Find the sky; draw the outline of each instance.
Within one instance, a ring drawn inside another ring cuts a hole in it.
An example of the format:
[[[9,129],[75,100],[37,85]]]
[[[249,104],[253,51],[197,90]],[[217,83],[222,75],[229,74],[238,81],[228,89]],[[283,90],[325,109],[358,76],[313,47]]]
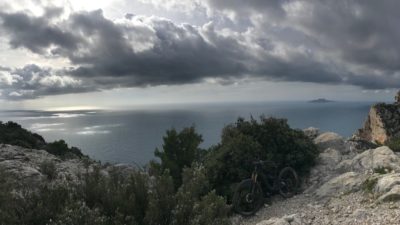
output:
[[[69,108],[125,108],[149,105],[178,103],[211,102],[287,101],[321,98],[351,101],[391,101],[400,86],[400,13],[400,1],[394,0],[267,0],[95,0],[1,0],[0,5],[0,103],[3,108],[38,109]]]

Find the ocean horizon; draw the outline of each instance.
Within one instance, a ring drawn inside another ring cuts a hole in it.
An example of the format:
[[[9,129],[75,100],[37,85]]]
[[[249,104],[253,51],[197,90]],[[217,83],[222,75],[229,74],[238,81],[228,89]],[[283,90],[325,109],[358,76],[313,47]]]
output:
[[[207,148],[218,143],[223,127],[234,122],[240,117],[247,119],[252,117],[258,119],[261,115],[287,119],[290,126],[297,129],[302,129],[313,126],[323,131],[332,131],[349,138],[357,129],[362,127],[370,107],[375,102],[343,102],[313,103],[297,101],[295,102],[262,102],[240,103],[220,103],[184,104],[164,105],[160,107],[153,106],[148,108],[117,110],[85,110],[63,111],[19,110],[6,110],[0,112],[0,121],[14,121],[20,124],[25,128],[41,135],[49,142],[56,140],[63,139],[70,145],[80,148],[82,152],[97,160],[105,162],[137,164],[143,165],[154,158],[154,149],[162,147],[162,138],[167,130],[173,128],[179,130],[185,127],[195,126],[197,131],[203,138],[202,148]]]

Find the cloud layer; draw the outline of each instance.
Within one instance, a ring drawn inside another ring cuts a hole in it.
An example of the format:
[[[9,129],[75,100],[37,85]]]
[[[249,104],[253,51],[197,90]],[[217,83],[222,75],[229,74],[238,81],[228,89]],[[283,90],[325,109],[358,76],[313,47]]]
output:
[[[69,11],[62,7],[44,5],[41,14],[9,9],[0,10],[0,34],[4,34],[10,47],[14,49],[25,49],[39,57],[51,59],[62,59],[69,62],[62,67],[47,67],[35,64],[28,64],[21,68],[13,68],[3,64],[0,68],[0,89],[2,98],[17,100],[59,94],[86,92],[125,87],[144,87],[148,86],[195,83],[212,80],[224,84],[228,84],[242,78],[278,81],[294,81],[330,84],[344,84],[357,86],[366,89],[400,88],[400,47],[396,44],[400,36],[400,28],[398,28],[400,3],[394,0],[374,1],[349,0],[331,1],[276,0],[272,1],[253,0],[245,1],[230,0],[178,1],[171,0],[163,1],[154,0],[150,2],[169,9],[176,7],[181,10],[206,10],[209,22],[200,26],[188,24],[178,24],[171,20],[154,16],[140,16],[130,12],[118,19],[107,18],[102,10],[86,11]]]

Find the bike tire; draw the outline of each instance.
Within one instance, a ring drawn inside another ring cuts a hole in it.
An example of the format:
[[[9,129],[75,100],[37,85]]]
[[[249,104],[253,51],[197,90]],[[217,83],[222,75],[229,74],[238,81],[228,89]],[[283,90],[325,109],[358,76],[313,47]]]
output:
[[[259,183],[255,183],[250,179],[246,179],[241,182],[237,187],[234,194],[233,199],[233,206],[234,211],[244,216],[250,216],[256,213],[261,207],[264,202],[263,192]]]
[[[284,167],[280,172],[278,176],[279,191],[280,195],[284,197],[285,198],[289,198],[296,194],[299,184],[299,180],[298,176],[296,172],[293,168],[289,167]]]

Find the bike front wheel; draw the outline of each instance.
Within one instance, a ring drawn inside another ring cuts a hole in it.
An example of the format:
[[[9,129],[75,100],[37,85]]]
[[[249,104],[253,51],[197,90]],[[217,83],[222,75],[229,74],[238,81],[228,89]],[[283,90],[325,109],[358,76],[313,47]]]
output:
[[[284,167],[280,172],[278,178],[279,188],[279,192],[283,197],[288,198],[292,197],[297,192],[299,184],[299,179],[297,174],[293,168],[289,167]]]
[[[259,184],[250,179],[246,179],[248,180],[243,180],[237,187],[234,194],[233,198],[233,202],[234,210],[238,213],[244,216],[250,216],[257,212],[261,207],[264,201],[263,194],[261,187]]]

